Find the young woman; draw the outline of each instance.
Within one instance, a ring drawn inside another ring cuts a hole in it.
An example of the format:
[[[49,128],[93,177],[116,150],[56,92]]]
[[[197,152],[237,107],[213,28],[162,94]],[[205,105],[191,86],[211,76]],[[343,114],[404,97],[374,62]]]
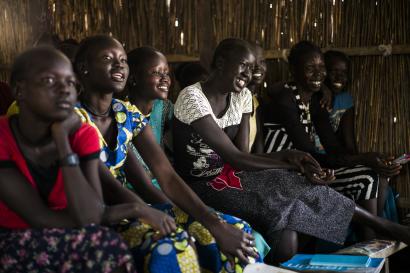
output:
[[[136,106],[148,120],[148,122],[154,134],[156,142],[161,145],[162,150],[169,149],[170,145],[169,140],[167,147],[165,147],[164,136],[171,127],[171,123],[173,115],[173,103],[167,99],[171,82],[167,60],[158,50],[150,47],[141,47],[128,52],[128,62],[130,69],[130,74],[126,90],[130,103]],[[152,174],[135,147],[131,145],[133,151],[146,170],[148,175],[152,177]],[[151,178],[153,184],[159,187],[159,185],[155,178]]]
[[[324,185],[333,178],[331,174],[324,172],[308,154],[295,151],[289,151],[267,155],[248,154],[248,134],[249,114],[252,110],[251,94],[245,87],[251,79],[255,58],[247,42],[237,39],[226,39],[219,44],[214,53],[211,75],[207,81],[189,86],[181,92],[175,104],[173,130],[174,145],[176,169],[198,195],[211,206],[225,213],[230,213],[247,220],[264,235],[273,248],[272,257],[275,261],[283,261],[295,254],[298,247],[298,232],[339,243],[344,241],[348,225],[352,219],[407,242],[410,241],[410,229],[373,216],[355,205],[353,201]],[[305,173],[309,180],[295,172],[286,169],[296,169]]]
[[[347,90],[347,86],[349,82],[351,62],[349,58],[342,52],[329,50],[325,53],[324,57],[327,73],[325,83],[329,88],[333,94],[333,98],[332,109],[329,113],[329,119],[333,129],[341,145],[346,149],[349,154],[358,154],[355,133],[355,113],[353,97],[351,95]],[[397,219],[397,211],[395,210],[394,199],[392,191],[388,186],[388,179],[385,177],[380,177],[379,184],[379,193],[377,203],[377,211],[379,216],[383,216],[383,210],[391,219]],[[315,134],[315,142],[318,152],[322,152],[325,153],[323,146],[320,142],[319,136]],[[389,193],[389,203],[390,210],[384,210],[387,193]]]
[[[150,179],[144,178],[145,172],[136,173],[134,168],[141,168],[134,154],[128,150],[130,142],[134,145],[159,183],[162,190],[167,196],[162,199],[158,198],[156,202],[170,199],[173,203],[191,215],[200,222],[186,223],[188,217],[180,209],[167,207],[166,211],[175,216],[177,223],[189,224],[189,232],[195,233],[201,230],[201,235],[195,238],[207,252],[208,256],[203,257],[198,246],[200,265],[210,272],[231,271],[247,262],[249,258],[256,257],[249,225],[239,219],[215,213],[209,210],[174,171],[160,147],[157,143],[147,120],[142,114],[138,108],[130,104],[113,98],[113,93],[122,91],[128,78],[129,68],[127,62],[127,56],[121,44],[116,40],[108,36],[93,36],[84,40],[79,47],[75,61],[75,67],[84,89],[79,111],[83,119],[98,129],[103,150],[101,159],[117,177],[124,176],[127,181],[132,181],[137,188],[141,178],[150,185]],[[155,67],[151,70],[153,80],[156,84],[156,92],[163,92],[166,84],[162,81],[168,77],[164,67]],[[134,240],[129,236],[131,249],[140,247],[143,242]],[[229,257],[236,256],[234,268],[224,255],[220,254],[219,249]],[[165,249],[177,251],[180,243],[176,241]],[[144,238],[151,239],[153,234],[146,232]],[[163,195],[161,191],[157,190],[158,196]],[[179,266],[184,264],[183,258]]]
[[[77,95],[75,87],[76,79],[70,62],[62,53],[47,47],[38,47],[25,52],[17,58],[12,68],[10,83],[21,112],[8,118],[4,117],[0,118],[0,258],[2,272],[25,272],[34,271],[61,272],[133,272],[132,258],[125,244],[115,232],[97,225],[102,221],[111,221],[108,210],[105,206],[100,194],[101,188],[98,173],[98,159],[99,149],[97,132],[90,126],[82,123],[73,110]]]
[[[373,214],[377,214],[377,197],[379,180],[378,175],[390,176],[397,175],[401,167],[395,164],[391,165],[384,163],[385,157],[377,153],[351,154],[340,144],[329,122],[328,112],[319,105],[321,87],[326,75],[326,69],[320,48],[308,42],[302,41],[293,47],[288,58],[292,75],[295,81],[284,85],[283,89],[276,93],[275,99],[265,108],[264,123],[280,124],[285,137],[281,138],[273,137],[277,135],[274,129],[267,128],[265,142],[270,142],[267,146],[278,147],[278,142],[288,142],[289,146],[312,154],[325,168],[336,168],[335,172],[336,180],[328,185],[332,188],[360,204]],[[327,154],[318,153],[315,147],[314,138],[317,134]],[[368,239],[374,236],[370,230],[366,230],[363,236]]]
[[[249,119],[250,120],[249,129],[249,151],[256,153],[263,153],[263,136],[260,104],[259,100],[261,95],[260,90],[265,78],[267,70],[267,66],[266,61],[263,54],[263,49],[260,45],[256,44],[253,46],[255,58],[255,63],[254,68],[252,74],[252,78],[250,82],[247,87],[251,91],[252,95],[252,112]]]
[[[324,54],[324,58],[327,74],[324,83],[331,90],[333,97],[331,110],[329,113],[329,119],[333,129],[337,136],[339,141],[346,149],[351,154],[357,154],[357,147],[355,139],[354,126],[354,105],[353,98],[346,89],[349,81],[350,68],[351,64],[349,58],[342,52],[329,50]],[[322,145],[317,145],[317,151],[325,153],[324,149]],[[315,143],[320,143],[319,139]]]

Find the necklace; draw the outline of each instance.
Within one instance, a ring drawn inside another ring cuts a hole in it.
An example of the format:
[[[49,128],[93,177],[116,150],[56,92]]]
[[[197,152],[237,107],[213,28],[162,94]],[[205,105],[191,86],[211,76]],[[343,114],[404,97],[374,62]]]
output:
[[[88,112],[94,116],[97,117],[108,117],[111,110],[111,106],[103,113],[98,113],[94,110],[90,106],[85,103],[82,103],[82,105],[87,111]]]
[[[314,141],[315,131],[312,123],[310,109],[310,102],[306,103],[302,102],[301,97],[296,87],[297,86],[289,86],[292,90],[295,97],[296,102],[299,109],[300,119],[300,121],[305,128],[305,132],[308,134],[311,141]]]

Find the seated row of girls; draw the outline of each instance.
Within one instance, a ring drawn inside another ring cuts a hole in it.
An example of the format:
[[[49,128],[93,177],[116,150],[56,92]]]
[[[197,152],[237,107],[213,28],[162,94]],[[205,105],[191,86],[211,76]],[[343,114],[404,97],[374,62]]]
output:
[[[145,235],[154,235],[154,230],[149,226],[138,222],[132,222],[132,229],[127,226],[121,226],[121,229],[117,228],[122,234],[127,241],[138,242],[138,246],[143,245],[146,247],[133,247],[133,256],[140,270],[144,265],[145,260],[147,271],[154,272],[159,272],[164,265],[176,272],[185,272],[188,268],[178,265],[176,254],[187,264],[191,264],[189,268],[199,269],[193,248],[187,242],[188,234],[181,229],[177,229],[177,234],[172,239],[164,237],[160,240],[153,241],[151,237]],[[143,222],[151,225],[155,230],[161,233],[154,236],[159,238],[159,235],[165,235],[176,229],[175,223],[173,219],[165,214],[148,206],[134,194],[125,190],[113,177],[106,167],[99,166],[99,175],[104,183],[103,187],[104,199],[102,202],[110,205],[117,204],[115,211],[111,207],[105,212],[110,220],[103,223],[108,224],[115,224],[124,218],[138,218]],[[163,252],[158,255],[151,255],[157,252],[162,248],[172,245],[173,240],[179,243],[179,251]],[[19,112],[19,108],[14,103],[7,112],[11,115]],[[53,179],[50,179],[49,187],[53,187]],[[100,139],[97,137],[97,146],[100,147]],[[146,241],[143,236],[147,237]],[[97,155],[97,158],[101,156]]]
[[[211,272],[232,271],[244,266],[244,262],[248,261],[247,257],[261,259],[254,249],[250,226],[240,219],[211,211],[205,205],[190,189],[172,168],[160,146],[157,142],[150,126],[147,125],[148,121],[137,107],[129,103],[112,98],[114,93],[122,92],[128,79],[129,69],[126,53],[120,43],[108,36],[93,36],[82,41],[75,58],[75,67],[83,88],[82,94],[78,105],[78,111],[83,120],[98,129],[102,146],[101,159],[110,170],[114,177],[127,184],[137,192],[141,192],[141,184],[145,184],[143,198],[150,195],[150,203],[157,203],[172,202],[175,206],[166,205],[159,207],[165,212],[172,216],[181,230],[187,230],[195,239],[200,266]],[[137,86],[157,92],[167,91],[169,78],[166,61],[162,54],[155,51],[146,51],[147,56],[143,55],[145,59],[143,66],[135,66],[133,57],[129,60],[131,69],[135,69],[131,74],[129,81],[131,88]],[[140,240],[134,240],[132,236],[143,236],[144,240],[151,240],[153,234],[148,230],[142,234],[141,230],[128,225],[124,232],[120,231],[130,244],[131,250],[143,248],[147,243]],[[130,146],[132,143],[158,182],[162,191],[152,186],[150,179],[144,171]],[[237,256],[234,267],[225,257]],[[172,246],[177,251],[180,247],[180,242],[176,241]],[[220,251],[227,255],[221,255]],[[189,216],[182,211],[188,212]]]
[[[147,59],[153,59],[158,58],[158,55],[162,57],[159,58],[162,59],[164,63],[162,64],[166,64],[166,61],[162,54],[160,54],[152,48],[141,48],[131,52],[129,55],[129,60],[132,71],[138,72],[134,77],[137,77],[137,75],[144,75],[145,72],[142,70],[138,70],[137,67],[142,68],[142,64],[147,62]],[[149,96],[147,95],[151,94],[151,104],[154,97],[159,98],[163,98],[167,96],[163,92],[161,96],[157,96],[162,93],[157,92],[155,96],[153,91],[150,92],[146,85],[142,84],[141,78],[133,85],[140,88],[135,88],[134,92],[130,92],[130,100],[134,103],[138,105],[142,109],[148,109],[147,114],[149,114],[150,104],[145,100],[140,97]],[[265,70],[257,65],[253,72],[254,76],[251,82],[255,82],[255,85],[263,80],[263,77],[266,70]],[[256,59],[262,67],[264,63],[262,52],[261,49]],[[168,84],[168,79],[164,81]],[[166,65],[166,69],[168,72],[168,68]],[[147,57],[151,55],[151,58]],[[129,77],[133,78],[133,76]],[[136,83],[139,82],[139,84]]]
[[[272,261],[282,261],[292,256],[298,250],[298,234],[304,234],[339,243],[344,241],[348,225],[352,221],[368,226],[385,235],[406,241],[410,239],[410,229],[372,215],[355,204],[353,200],[345,197],[327,186],[328,180],[333,179],[332,175],[322,170],[318,163],[307,153],[298,151],[285,151],[269,154],[249,154],[249,117],[252,110],[252,95],[246,87],[251,80],[255,62],[255,54],[248,42],[238,39],[227,39],[220,42],[214,53],[210,75],[204,82],[199,82],[185,88],[180,93],[174,107],[173,135],[174,143],[173,147],[176,170],[188,184],[208,205],[220,211],[237,216],[245,220],[262,233],[272,248],[268,258]],[[300,176],[297,172],[304,172],[305,176]]]
[[[124,202],[126,200],[130,202],[136,202],[137,197],[136,199],[135,195],[130,194],[126,191],[124,192],[123,188],[117,186],[120,184],[118,182],[114,180],[115,181],[110,180],[111,174],[104,171],[104,168],[101,168],[101,164],[100,163],[99,168],[97,174],[101,175],[101,179],[103,183],[102,187],[103,187],[104,196],[105,202],[114,203]],[[97,45],[93,45],[96,47],[92,47],[93,51],[92,49],[93,54],[96,53],[96,56],[88,56],[87,60],[86,58],[87,64],[81,64],[85,66],[81,69],[87,68],[89,69],[91,68],[96,69],[98,66],[99,61],[105,60],[101,63],[99,68],[101,68],[105,66],[112,66],[110,65],[102,65],[104,62],[109,60],[114,56],[110,55],[112,56],[109,55],[113,53],[112,50],[114,48],[122,48],[120,44],[114,40],[111,40],[107,37],[102,40],[105,40],[105,45],[104,43],[100,43],[101,49],[100,47],[99,49]],[[145,217],[141,217],[141,218],[145,218],[144,220],[151,223],[153,226],[160,227],[157,229],[162,230],[162,233],[166,234],[168,229],[168,231],[173,229],[172,227],[173,223],[172,222],[169,218],[162,216],[160,216],[160,212],[154,213],[154,210],[152,210],[146,209]],[[114,209],[110,214],[109,208],[106,208],[106,210],[105,214],[108,218],[112,218],[106,221],[110,222],[116,222],[120,219],[124,217],[140,217],[141,215],[142,210],[139,210],[140,213],[136,213],[138,212],[138,210],[132,209],[128,209],[128,210],[123,206],[120,214],[116,213],[113,213]],[[403,230],[402,226],[389,225],[389,222],[385,227],[384,231],[396,231],[392,236],[395,234],[399,238],[406,240],[406,233],[407,235],[406,230]],[[108,77],[112,79],[113,77],[117,80],[121,78],[116,76],[118,76],[122,73],[116,71],[115,73],[113,69],[103,69],[99,71],[101,71],[101,75],[105,75],[105,79],[106,81]],[[369,221],[369,224],[374,223],[377,228],[379,223],[380,225],[380,220],[367,217],[361,213],[359,212],[357,217],[356,218],[367,220]],[[243,251],[249,250],[249,242],[247,241],[251,237],[248,237],[241,240],[235,241],[238,242],[243,242],[242,244],[246,243],[243,249]],[[164,249],[170,249],[169,245],[165,246],[161,244],[159,245],[163,247],[157,247],[162,251],[158,251],[157,255],[155,255],[151,254],[157,258],[158,258],[158,253],[163,254]],[[10,192],[6,191],[2,191],[0,192],[4,193],[5,197],[1,199],[6,201],[4,202],[6,202],[8,206],[11,198],[6,199]],[[115,61],[116,65],[113,67],[118,67],[122,65],[118,65],[119,57],[117,54],[118,52],[117,53],[113,55],[115,56]],[[124,236],[132,241],[132,237],[136,235],[132,233],[138,233],[136,232],[131,232],[133,231],[129,232],[128,236]],[[98,190],[98,183],[93,183],[94,189],[95,187],[95,192],[100,193],[101,191],[102,190]],[[103,49],[107,50],[107,47],[111,49],[108,55],[102,54]],[[7,250],[11,252],[10,250],[12,246],[8,244],[6,244],[7,248],[1,248]],[[115,115],[114,119],[121,119],[123,115]],[[228,229],[229,231],[229,226],[223,225],[222,226],[225,230]],[[92,72],[87,70],[83,70],[88,72],[83,74],[87,75]],[[135,242],[136,241],[138,241],[138,237],[134,241],[134,244],[138,245],[138,242]],[[2,257],[6,254],[8,258],[9,257],[6,251],[5,253],[2,253]],[[163,226],[166,222],[167,224],[168,228],[164,228]],[[181,248],[181,244],[176,244],[174,245],[179,247],[179,249]],[[135,247],[133,253],[135,257],[135,251],[139,251]],[[23,213],[23,210],[28,208],[20,209],[19,212]],[[96,57],[102,55],[104,56],[100,59]],[[102,87],[102,91],[108,87],[98,86]],[[212,217],[212,214],[208,214],[206,217]],[[20,252],[19,251],[19,255],[23,255],[24,257],[24,253]],[[156,222],[155,223],[155,219],[159,220],[160,223]],[[30,194],[34,195],[35,196],[37,194],[32,192]],[[150,265],[152,270],[154,270],[152,268],[153,264],[151,263]],[[145,228],[143,228],[142,232],[144,233],[145,232]],[[148,232],[146,233],[149,238],[150,234]],[[41,157],[42,159],[44,155],[42,152]],[[22,216],[25,220],[26,215]],[[37,261],[42,262],[41,258]],[[44,59],[44,56],[38,59]],[[44,201],[41,201],[40,204],[43,204]],[[214,230],[219,229],[214,227],[213,231]],[[33,128],[31,131],[28,132],[34,132]],[[226,237],[221,239],[222,242]],[[48,165],[49,162],[46,162],[47,167]],[[235,229],[231,230],[235,233]],[[237,252],[239,256],[242,254]],[[97,38],[93,37],[94,41]],[[90,200],[88,196],[87,195],[88,201]],[[25,234],[21,235],[24,236],[28,236]],[[90,266],[90,263],[88,263],[87,266]],[[96,194],[101,196],[103,194]],[[188,250],[189,247],[184,248]],[[18,262],[20,258],[20,256],[17,260]],[[38,153],[38,149],[33,149],[36,150]],[[25,67],[29,67],[26,64]],[[17,115],[17,119],[19,116],[21,115]],[[107,44],[111,46],[108,47]],[[141,134],[145,131],[147,130],[144,130]],[[96,177],[94,172],[94,177]],[[154,214],[156,216],[151,216]],[[120,69],[115,69],[118,70],[122,70]],[[116,73],[117,72],[119,73],[115,75]],[[49,80],[51,79],[47,79],[47,81]],[[28,215],[28,219],[30,219]],[[223,234],[221,235],[225,235],[227,234]],[[8,261],[10,262],[10,258]],[[196,263],[192,263],[190,264],[194,264]],[[63,104],[66,103],[65,101]],[[12,190],[11,195],[13,192]],[[14,194],[16,195],[15,191]],[[83,208],[82,213],[84,210]],[[251,253],[247,253],[250,254],[251,256]],[[23,185],[25,185],[24,182]],[[18,210],[17,207],[16,210]],[[212,220],[209,221],[212,222]],[[157,225],[154,224],[157,223]],[[218,226],[221,227],[221,225]],[[380,229],[383,230],[383,228]],[[80,271],[82,271],[81,268]],[[243,47],[242,50],[244,49]],[[45,56],[48,57],[50,56]],[[225,58],[227,57],[226,55]],[[33,58],[28,58],[31,59]],[[105,96],[100,96],[103,97]],[[65,105],[64,108],[66,107]],[[113,182],[115,183],[110,183]],[[92,191],[91,194],[93,193]],[[28,198],[24,199],[25,200]],[[134,207],[135,209],[135,204]],[[146,254],[146,249],[145,252]],[[13,259],[12,262],[14,261]]]
[[[169,74],[170,73],[167,61],[164,55],[154,48],[148,47],[142,47],[133,50],[128,53],[128,62],[130,69],[130,74],[126,90],[129,101],[139,109],[147,118],[155,136],[156,141],[164,150],[165,146],[164,135],[169,131],[173,114],[173,104],[167,99],[171,82]],[[176,74],[181,86],[194,83],[199,80],[204,79],[207,74],[206,70],[198,64],[187,64],[179,68]],[[255,245],[262,258],[269,252],[269,248],[259,233],[253,231]],[[152,177],[152,174],[141,157],[134,145],[130,144],[131,148],[143,166],[149,176]],[[154,177],[151,182],[156,186],[160,186]],[[192,222],[194,219],[187,219],[186,222]],[[168,147],[172,148],[172,143],[168,143]]]
[[[323,55],[318,47],[309,42],[301,41],[292,48],[288,59],[293,81],[285,84],[280,91],[275,92],[275,96],[268,105],[264,106],[263,115],[265,142],[265,151],[270,152],[284,149],[295,148],[310,153],[325,168],[335,168],[335,180],[329,186],[353,200],[373,214],[377,214],[377,199],[379,180],[379,176],[390,177],[398,174],[401,167],[395,164],[387,164],[386,157],[377,153],[352,153],[341,144],[331,125],[327,110],[320,106],[321,93],[319,92],[326,77],[326,69]],[[317,134],[326,153],[318,152],[315,145],[315,138]],[[368,229],[363,232],[363,238],[371,238],[375,235]]]
[[[80,181],[70,186],[71,192],[65,192],[74,198],[78,198],[74,189],[82,190],[85,195],[80,195],[82,203],[71,202],[69,208],[73,206],[78,214],[93,208],[86,201],[100,208],[98,212],[104,216],[104,223],[113,224],[113,228],[120,233],[127,242],[137,266],[141,272],[162,272],[164,266],[173,272],[200,272],[197,259],[188,237],[182,226],[187,216],[179,210],[166,209],[168,213],[173,214],[175,219],[158,210],[148,207],[134,194],[124,189],[104,165],[98,162],[98,149],[102,146],[103,150],[100,156],[106,162],[105,153],[108,148],[97,125],[96,120],[104,121],[110,118],[91,114],[84,108],[80,108],[76,111],[82,115],[83,120],[89,121],[83,124],[95,136],[91,137],[82,133],[83,139],[80,144],[96,151],[91,155],[84,155],[85,161],[92,160],[93,166],[85,169],[93,175],[95,179],[84,185],[79,185]],[[212,272],[228,272],[239,270],[248,260],[245,256],[252,256],[260,260],[253,248],[252,237],[248,234],[250,227],[244,222],[234,217],[210,212],[188,188],[180,182],[179,197],[174,203],[191,204],[187,211],[194,211],[195,216],[214,233],[219,246],[218,248],[210,232],[197,222],[189,222],[189,229],[190,233],[197,236],[198,253],[203,255],[200,259],[201,266]],[[118,42],[107,36],[97,36],[85,40],[80,47],[76,60],[76,64],[79,71],[87,71],[82,78],[84,96],[89,98],[95,104],[87,103],[88,108],[97,107],[103,98],[109,93],[111,97],[114,89],[120,91],[125,84],[128,69],[125,52]],[[1,200],[5,202],[2,209],[22,222],[27,221],[35,227],[43,228],[42,223],[38,223],[32,216],[37,214],[39,209],[47,208],[46,200],[40,200],[39,195],[44,195],[57,205],[51,208],[64,209],[64,202],[56,199],[64,199],[63,184],[68,183],[66,177],[59,176],[59,180],[55,181],[55,177],[47,177],[52,164],[55,171],[59,171],[58,166],[54,164],[56,160],[55,156],[46,161],[37,159],[56,154],[53,140],[47,138],[47,146],[35,155],[35,162],[42,162],[41,166],[34,164],[30,170],[35,174],[39,173],[38,181],[48,180],[44,194],[40,194],[32,190],[18,199],[13,198],[22,190],[18,188],[11,189],[6,183],[11,177],[6,175],[1,177],[9,178],[1,181],[2,190]],[[135,136],[143,136],[144,132],[150,133],[148,128],[142,128],[146,120],[142,115],[127,104],[119,101],[111,100],[110,109],[111,123],[118,128],[117,141],[130,140]],[[43,78],[37,79],[39,75],[29,75],[44,85],[48,83],[54,92],[60,92],[64,95],[56,97],[56,104],[70,114],[66,131],[62,138],[66,138],[71,131],[71,126],[80,125],[77,115],[72,114],[72,108],[75,98],[73,94],[75,83],[75,78],[69,66],[70,78],[56,79],[53,63],[47,71],[41,71]],[[115,257],[108,258],[100,253],[97,261],[85,253],[74,254],[68,249],[62,254],[63,260],[53,257],[35,260],[40,266],[50,261],[56,272],[66,265],[61,262],[67,259],[67,266],[71,266],[70,272],[85,272],[87,266],[91,266],[100,259],[107,259],[107,263],[101,263],[109,273],[109,266],[115,267]],[[32,61],[37,64],[41,65],[41,60],[56,55],[55,51],[40,48],[32,50],[29,56],[24,56],[24,63],[18,65],[18,69],[30,67]],[[19,244],[13,244],[13,240],[5,240],[1,255],[2,260],[7,258],[14,251],[15,255],[20,255]],[[110,243],[115,251],[114,243],[118,243],[124,253],[120,266],[128,261],[130,271],[132,265],[125,246],[118,237],[115,241],[100,242],[105,246]],[[10,271],[16,270],[17,264],[22,267],[20,271],[25,272],[31,265],[26,263],[18,256],[13,256],[13,259],[9,259]],[[35,249],[43,239],[43,248],[48,239],[45,235],[48,230],[41,230],[36,241],[31,241],[26,243],[34,242],[31,250],[35,253],[43,249]],[[3,226],[7,231],[17,228],[28,227],[28,224],[20,226],[8,226],[9,219],[2,218]],[[139,218],[143,223],[137,221],[122,225],[116,225],[123,218]],[[16,205],[23,200],[35,199],[37,203],[31,204],[23,208]],[[232,266],[225,256],[220,253],[219,248],[229,257],[236,256],[242,260],[235,259],[236,266]],[[99,218],[93,218],[88,214],[83,214],[80,219],[84,221],[101,222]],[[70,223],[62,223],[53,222],[47,223],[50,227],[65,226],[70,227]],[[67,160],[64,153],[63,157],[69,164],[77,166],[72,162],[76,157],[70,154]],[[64,259],[64,254],[73,256],[79,263],[73,267],[70,257]],[[28,234],[15,232],[18,236],[10,237],[18,241]],[[12,119],[27,115],[24,107],[20,107],[22,113],[13,116]],[[155,158],[155,165],[167,164],[163,158]],[[56,215],[46,215],[49,211],[40,211],[46,220]],[[70,150],[70,144],[62,143],[61,148]],[[34,256],[28,254],[24,254],[25,259],[32,261]],[[21,180],[22,187],[30,188],[27,181]],[[173,186],[178,183],[178,176],[169,178],[174,179]],[[35,102],[38,96],[31,94],[30,99]],[[188,201],[180,197],[185,190]],[[77,245],[82,246],[83,252],[88,251],[79,241]],[[152,152],[163,157],[161,150]],[[68,172],[67,177],[79,179]],[[10,157],[13,151],[6,151],[5,154]],[[9,237],[14,232],[8,232],[3,235]],[[89,236],[101,236],[102,232],[97,230],[98,234]],[[31,128],[31,132],[36,132],[30,127],[24,127],[24,131]],[[161,171],[167,171],[167,166],[161,167]],[[12,211],[16,212],[23,218],[13,215]],[[99,198],[96,202],[92,199],[93,195]],[[175,222],[178,218],[180,223],[177,228]],[[65,232],[57,231],[63,235],[68,240]],[[155,141],[148,134],[148,141]],[[103,185],[99,186],[98,175]],[[119,105],[130,109],[119,109]],[[71,95],[70,100],[66,99],[67,94]],[[223,222],[234,224],[235,228]],[[24,105],[18,98],[19,106]],[[117,170],[111,167],[112,174]],[[170,235],[161,238],[157,238],[161,235]],[[102,271],[95,267],[94,272]],[[63,242],[60,247],[67,247]],[[112,205],[107,208],[103,204]],[[92,260],[85,264],[86,259]],[[41,145],[46,140],[40,140]],[[88,191],[82,189],[88,186]],[[10,146],[5,143],[2,147]],[[90,244],[97,244],[91,240]],[[59,195],[52,194],[56,191]],[[35,151],[40,150],[36,146]],[[41,114],[39,119],[44,118]],[[115,133],[107,136],[112,137]],[[66,168],[62,167],[63,173]],[[224,222],[219,221],[222,217]],[[28,229],[29,234],[33,231]],[[78,141],[74,144],[80,145]],[[90,123],[91,127],[85,124]],[[101,89],[101,93],[96,92]]]

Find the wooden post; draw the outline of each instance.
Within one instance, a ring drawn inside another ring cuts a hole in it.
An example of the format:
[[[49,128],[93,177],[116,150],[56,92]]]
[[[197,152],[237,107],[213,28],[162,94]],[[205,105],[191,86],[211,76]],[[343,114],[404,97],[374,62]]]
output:
[[[28,2],[29,6],[29,22],[32,29],[31,36],[31,44],[34,44],[44,33],[48,33],[51,38],[51,18],[49,13],[48,0],[32,0]]]
[[[197,14],[198,34],[199,45],[200,53],[200,62],[203,67],[209,71],[212,59],[213,51],[216,45],[215,37],[213,34],[213,25],[211,11],[211,1],[207,0],[198,0]]]

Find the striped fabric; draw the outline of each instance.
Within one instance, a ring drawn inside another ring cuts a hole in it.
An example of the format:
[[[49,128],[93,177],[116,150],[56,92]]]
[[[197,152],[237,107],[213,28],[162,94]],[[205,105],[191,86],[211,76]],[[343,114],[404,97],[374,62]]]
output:
[[[338,192],[355,201],[372,199],[377,197],[378,189],[378,176],[371,168],[359,165],[352,167],[346,167],[335,169],[335,174],[336,180],[332,182],[329,186]],[[267,153],[277,152],[282,150],[291,149],[293,145],[285,129],[282,125],[274,123],[264,123],[264,130],[265,136],[264,151]]]
[[[340,193],[354,200],[368,200],[377,197],[378,189],[378,175],[370,168],[360,165],[352,167],[347,167],[336,169],[335,172],[336,180],[331,183],[330,186],[331,187]]]
[[[264,150],[266,153],[277,152],[282,150],[291,149],[293,145],[286,132],[285,128],[279,124],[273,123],[264,123],[265,140],[264,141]]]

